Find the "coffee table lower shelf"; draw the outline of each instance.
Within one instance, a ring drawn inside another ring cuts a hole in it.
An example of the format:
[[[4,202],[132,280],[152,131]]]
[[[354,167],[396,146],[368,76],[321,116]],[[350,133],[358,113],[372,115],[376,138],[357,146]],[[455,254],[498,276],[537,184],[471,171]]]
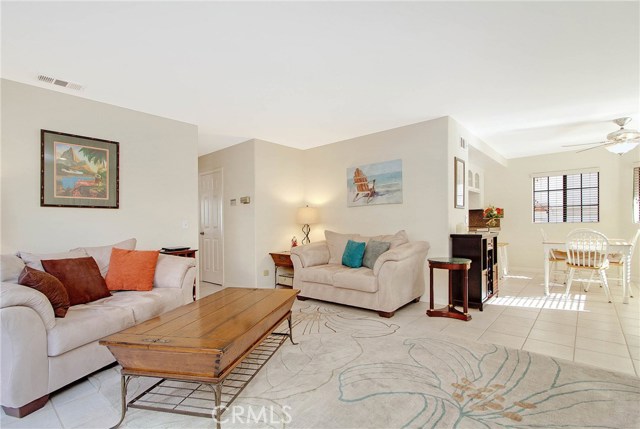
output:
[[[163,378],[135,398],[128,402],[127,407],[132,408],[211,418],[216,406],[214,385],[210,384],[175,379]],[[239,364],[220,384],[221,389],[221,402],[220,407],[223,414],[260,370],[276,352],[288,337],[288,333],[272,333]],[[122,377],[138,377],[135,375],[130,375],[123,374]]]

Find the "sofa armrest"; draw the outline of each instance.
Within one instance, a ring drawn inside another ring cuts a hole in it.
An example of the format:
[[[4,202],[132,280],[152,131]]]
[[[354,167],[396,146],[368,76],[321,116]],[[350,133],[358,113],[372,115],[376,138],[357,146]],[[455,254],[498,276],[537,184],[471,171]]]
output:
[[[19,307],[28,307],[35,311],[40,318],[45,329],[50,330],[56,325],[55,321],[55,317],[52,305],[45,295],[35,289],[21,285],[12,283],[2,282],[0,285],[0,308]]]
[[[386,252],[382,253],[375,263],[373,269],[373,273],[377,276],[384,263],[390,261],[401,261],[412,257],[413,256],[423,254],[426,256],[430,245],[424,241],[414,241],[396,247]]]
[[[157,262],[153,286],[157,288],[182,288],[190,268],[195,272],[196,262],[195,258],[189,258],[171,255],[160,254]],[[190,282],[193,286],[193,277]]]
[[[310,243],[305,245],[293,247],[291,250],[292,261],[294,257],[298,257],[302,268],[315,266],[328,264],[330,256],[328,247],[326,241],[319,241],[321,242]]]
[[[47,353],[47,333],[40,314],[31,307],[19,305],[4,306],[3,298],[3,306],[0,310],[0,361],[2,362],[0,374],[0,401],[2,406],[12,408],[19,408],[49,393],[48,387],[49,379],[49,365]],[[53,317],[53,309],[50,316]]]

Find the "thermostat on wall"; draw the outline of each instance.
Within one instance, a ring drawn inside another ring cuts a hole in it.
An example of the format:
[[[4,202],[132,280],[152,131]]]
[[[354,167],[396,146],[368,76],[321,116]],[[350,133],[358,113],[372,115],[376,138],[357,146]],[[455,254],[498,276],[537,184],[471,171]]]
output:
[[[240,199],[240,203],[243,204],[250,204],[250,197],[246,196],[245,197],[241,197]]]

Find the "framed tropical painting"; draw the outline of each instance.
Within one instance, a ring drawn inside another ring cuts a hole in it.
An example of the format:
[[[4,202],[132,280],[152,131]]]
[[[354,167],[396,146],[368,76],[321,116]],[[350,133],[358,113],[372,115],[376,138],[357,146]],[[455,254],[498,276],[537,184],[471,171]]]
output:
[[[106,140],[46,130],[41,130],[41,206],[60,207],[108,208],[115,209],[119,208],[119,143]]]

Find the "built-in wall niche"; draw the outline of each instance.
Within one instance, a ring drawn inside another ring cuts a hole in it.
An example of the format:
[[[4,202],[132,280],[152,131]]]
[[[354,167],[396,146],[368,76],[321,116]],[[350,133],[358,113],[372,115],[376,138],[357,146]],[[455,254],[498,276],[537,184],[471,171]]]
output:
[[[473,166],[467,170],[467,186],[468,192],[469,209],[477,209],[482,208],[481,181],[481,176],[479,171],[475,171]]]
[[[472,171],[474,170],[468,169],[467,176],[467,183],[469,191],[469,192],[473,192],[480,193],[481,191],[480,174],[481,173],[477,172]]]

